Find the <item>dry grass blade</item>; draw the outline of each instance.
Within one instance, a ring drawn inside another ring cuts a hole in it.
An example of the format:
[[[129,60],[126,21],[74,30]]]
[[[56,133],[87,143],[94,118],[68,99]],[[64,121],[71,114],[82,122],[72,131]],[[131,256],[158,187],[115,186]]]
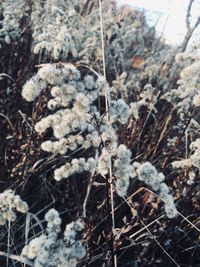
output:
[[[162,218],[165,216],[163,215],[160,216],[160,217],[154,220],[148,224],[144,226],[144,227],[137,231],[133,234],[129,236],[129,238],[133,238],[134,237],[146,229],[150,226],[157,222]]]
[[[14,127],[9,118],[5,115],[1,113],[0,112],[0,116],[1,116],[6,119],[6,120],[14,133],[15,130]]]
[[[187,220],[187,216],[186,218],[182,213],[178,211],[178,214],[185,220],[194,228],[200,233],[200,229],[188,219]]]

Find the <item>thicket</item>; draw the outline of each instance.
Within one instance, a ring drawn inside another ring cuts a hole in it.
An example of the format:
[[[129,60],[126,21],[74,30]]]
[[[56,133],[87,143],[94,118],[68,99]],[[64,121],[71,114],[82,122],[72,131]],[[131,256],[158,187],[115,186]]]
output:
[[[180,47],[172,47],[166,44],[147,23],[144,13],[126,6],[118,8],[115,1],[76,0],[15,0],[3,0],[0,4],[0,118],[1,123],[0,168],[1,191],[0,196],[0,266],[70,267],[77,266],[110,266],[114,267],[137,266],[199,266],[199,210],[200,124],[199,117],[200,95],[200,47],[197,39],[194,44],[188,45],[193,33],[200,23],[199,17],[192,26],[190,19],[193,0],[189,2],[186,18],[187,33]]]

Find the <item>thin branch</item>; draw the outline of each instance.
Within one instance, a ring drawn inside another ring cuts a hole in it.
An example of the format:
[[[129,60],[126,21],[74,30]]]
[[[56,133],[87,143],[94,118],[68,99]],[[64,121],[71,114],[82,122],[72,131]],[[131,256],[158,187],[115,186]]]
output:
[[[187,10],[185,21],[187,30],[188,31],[192,30],[191,29],[190,21],[191,13],[192,3],[193,5],[194,0],[190,0]]]
[[[186,17],[186,25],[187,31],[181,46],[181,52],[184,52],[186,49],[189,42],[191,38],[193,33],[199,24],[200,22],[200,16],[198,17],[197,18],[197,19],[193,27],[191,26],[190,21],[191,11],[192,5],[194,1],[195,0],[190,0],[187,10]]]

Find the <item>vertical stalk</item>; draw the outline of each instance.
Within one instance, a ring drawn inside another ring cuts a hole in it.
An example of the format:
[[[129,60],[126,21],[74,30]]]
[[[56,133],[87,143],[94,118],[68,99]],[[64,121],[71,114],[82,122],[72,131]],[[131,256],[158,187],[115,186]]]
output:
[[[9,262],[10,248],[10,233],[11,223],[9,219],[8,221],[8,230],[7,245],[7,254],[6,263],[6,267],[9,267]],[[9,206],[9,210],[11,210],[10,204]]]
[[[117,256],[115,255],[114,248],[114,234],[115,224],[114,205],[113,185],[113,184],[112,163],[110,158],[110,164],[109,177],[107,180],[107,186],[108,190],[107,194],[108,200],[110,206],[111,216],[111,245],[112,261],[112,265],[113,267],[117,267]],[[99,0],[99,7],[100,19],[101,39],[102,50],[103,68],[103,72],[104,78],[106,81],[106,74],[105,55],[104,37],[103,26],[102,7],[101,0]],[[109,89],[107,85],[105,87],[105,96],[106,114],[107,122],[110,123],[109,115],[108,108],[109,110],[110,94]]]

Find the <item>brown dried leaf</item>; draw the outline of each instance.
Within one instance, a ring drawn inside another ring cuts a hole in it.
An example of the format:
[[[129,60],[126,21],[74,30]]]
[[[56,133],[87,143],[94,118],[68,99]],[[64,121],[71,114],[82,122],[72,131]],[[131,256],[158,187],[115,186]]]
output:
[[[142,65],[144,62],[144,58],[140,56],[135,56],[134,58],[133,56],[132,64],[132,68],[137,69],[139,69]]]

